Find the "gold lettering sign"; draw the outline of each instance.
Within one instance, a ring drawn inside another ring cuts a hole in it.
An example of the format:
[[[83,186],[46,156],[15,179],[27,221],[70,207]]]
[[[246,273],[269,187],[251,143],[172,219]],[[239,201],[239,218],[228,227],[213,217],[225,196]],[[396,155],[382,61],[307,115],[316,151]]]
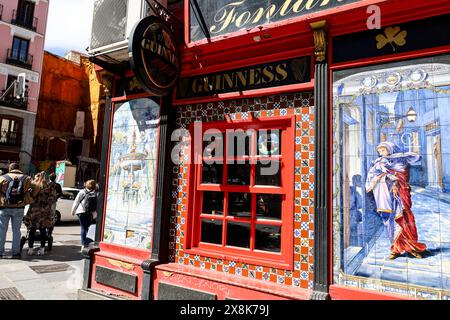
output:
[[[197,0],[200,8],[201,13],[206,23],[211,36],[215,36],[239,30],[240,29],[246,29],[299,16],[359,1],[361,0],[272,0],[268,1],[240,0],[217,0],[214,5],[211,5],[210,0]],[[191,41],[196,41],[203,36],[199,31],[199,23],[196,18],[198,15],[191,8]]]
[[[306,82],[310,81],[310,57],[302,57],[289,60],[257,65],[235,70],[225,71],[221,73],[181,79],[178,86],[177,94],[178,98],[185,98],[203,96],[209,96],[220,93],[244,91],[247,90],[279,86]]]

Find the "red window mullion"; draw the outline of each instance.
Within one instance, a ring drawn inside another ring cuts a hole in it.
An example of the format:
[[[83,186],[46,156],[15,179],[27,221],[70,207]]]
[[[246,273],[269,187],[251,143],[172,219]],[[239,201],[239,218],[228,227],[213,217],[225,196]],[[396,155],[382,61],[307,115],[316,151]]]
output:
[[[225,191],[224,194],[224,216],[222,228],[222,247],[226,247],[227,236],[226,238],[227,231],[227,227],[228,205],[229,195],[228,191]],[[222,184],[226,189],[227,185],[228,167],[228,165],[227,167],[228,161],[227,157],[228,153],[228,149],[227,144],[228,143],[226,133],[223,140],[224,156],[225,160],[223,166],[223,179]]]

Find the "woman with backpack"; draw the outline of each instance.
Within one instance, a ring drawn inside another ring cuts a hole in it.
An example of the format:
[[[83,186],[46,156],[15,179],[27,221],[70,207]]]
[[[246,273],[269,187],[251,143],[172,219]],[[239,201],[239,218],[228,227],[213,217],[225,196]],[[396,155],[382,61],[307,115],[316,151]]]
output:
[[[80,232],[81,240],[81,250],[89,244],[86,238],[87,233],[90,226],[94,220],[94,214],[96,213],[97,201],[97,197],[96,182],[93,180],[88,180],[85,184],[85,188],[79,192],[73,204],[72,211],[72,215],[77,215],[79,219],[81,228]]]
[[[40,247],[37,253],[39,255],[44,255],[45,251],[45,244],[49,235],[49,231],[53,228],[56,221],[56,218],[51,209],[53,204],[57,201],[57,194],[55,188],[50,185],[45,172],[41,172],[36,174],[34,182],[41,189],[34,198],[34,202],[30,204],[29,208],[23,220],[25,226],[29,229],[28,242],[28,255],[34,255],[34,248],[33,248],[35,240],[36,230],[39,229],[41,242]]]

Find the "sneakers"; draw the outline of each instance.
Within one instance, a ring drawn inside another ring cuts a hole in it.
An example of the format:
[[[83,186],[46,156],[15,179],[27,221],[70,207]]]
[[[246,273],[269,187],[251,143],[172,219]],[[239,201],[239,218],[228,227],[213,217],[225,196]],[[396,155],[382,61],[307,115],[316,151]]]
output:
[[[37,253],[38,256],[41,256],[45,254],[45,249],[46,248],[43,247],[39,248],[39,249]]]
[[[33,248],[29,248],[27,252],[27,255],[30,256],[34,254],[34,252]]]

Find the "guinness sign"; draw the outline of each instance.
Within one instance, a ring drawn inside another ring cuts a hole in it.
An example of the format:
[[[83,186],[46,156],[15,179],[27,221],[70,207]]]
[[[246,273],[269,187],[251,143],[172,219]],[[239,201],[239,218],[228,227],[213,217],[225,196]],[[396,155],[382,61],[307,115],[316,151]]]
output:
[[[157,96],[162,96],[168,94],[179,78],[180,72],[180,52],[171,29],[159,18],[155,16],[148,16],[141,20],[134,28],[130,37],[129,46],[130,64],[135,76],[142,84],[144,89],[150,93]]]
[[[311,81],[311,60],[310,56],[306,56],[287,60],[273,62],[210,74],[179,79],[176,95],[177,99],[183,99],[204,96],[212,96],[216,94],[266,88],[303,83]]]

